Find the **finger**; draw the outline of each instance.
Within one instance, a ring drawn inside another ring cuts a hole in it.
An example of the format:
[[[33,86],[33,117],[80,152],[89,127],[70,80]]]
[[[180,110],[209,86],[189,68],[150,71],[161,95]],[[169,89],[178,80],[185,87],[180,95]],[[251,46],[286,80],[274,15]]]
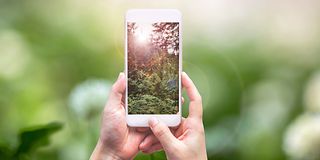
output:
[[[174,146],[173,145],[177,143],[178,141],[171,132],[169,128],[166,125],[155,118],[154,117],[149,120],[149,125],[156,138],[158,139],[164,148],[170,149]]]
[[[200,95],[196,87],[193,82],[185,72],[182,72],[182,84],[185,88],[187,92],[187,94],[190,100],[189,109],[189,117],[198,118],[202,119],[202,100]]]
[[[125,77],[124,73],[121,72],[118,77],[117,81],[113,84],[111,91],[109,95],[108,105],[113,106],[111,107],[121,106],[122,99],[125,92],[126,83],[125,82]]]
[[[126,101],[125,103],[126,99],[126,92],[124,88],[124,92],[122,94],[122,99],[121,100],[124,107],[125,105]],[[124,77],[126,77],[125,70],[123,72],[119,72],[124,74]],[[126,82],[125,80],[125,87],[127,83]]]
[[[184,126],[186,122],[185,123],[186,119],[183,117],[182,116],[181,122],[177,129],[175,130],[174,135],[176,138],[180,137],[183,133],[185,126]]]
[[[178,137],[176,138],[179,140],[183,140],[187,135],[187,134],[191,133],[189,131],[191,130],[185,130],[187,131],[183,132],[183,134],[182,134]]]
[[[142,150],[143,153],[150,154],[157,151],[164,149],[163,148],[161,144],[162,143],[157,143],[153,145],[148,149],[146,150]]]
[[[151,134],[147,136],[142,142],[139,146],[139,150],[147,150],[154,144],[159,143],[159,141],[155,136],[154,134]]]
[[[124,107],[126,99],[126,95],[125,91],[122,95],[121,101]]]
[[[176,132],[180,127],[181,129],[181,126],[183,123],[185,119],[184,117],[181,117],[181,121],[179,125],[177,126],[171,127],[171,131],[174,132]]]
[[[128,136],[126,140],[126,141],[131,143],[132,144],[139,144],[145,137],[145,135],[140,133],[137,133],[135,130],[135,128],[131,128],[130,126],[128,134],[132,136]],[[138,150],[138,146],[134,146],[130,148],[132,149],[135,148],[133,149]]]
[[[159,143],[159,141],[155,136],[153,133],[151,134],[150,134],[147,136],[145,138],[141,143],[139,146],[139,149],[142,150],[147,150],[153,145],[157,143]],[[176,134],[176,130],[177,130],[179,126],[177,126],[173,128],[169,128],[172,134],[174,135]],[[183,116],[182,118],[182,122],[184,120]],[[176,136],[175,136],[176,138],[178,137]],[[143,127],[142,129],[144,129]]]
[[[141,132],[146,132],[150,131],[150,128],[144,127],[138,127],[137,126],[136,131]]]

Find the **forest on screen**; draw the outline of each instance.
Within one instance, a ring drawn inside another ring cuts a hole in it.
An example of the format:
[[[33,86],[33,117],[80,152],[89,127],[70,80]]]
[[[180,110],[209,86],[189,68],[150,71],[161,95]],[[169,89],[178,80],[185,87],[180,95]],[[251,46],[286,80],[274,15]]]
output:
[[[127,36],[128,44],[127,48],[128,72],[128,114],[176,114],[179,110],[179,23],[168,22],[150,23],[142,24],[144,23],[127,22]]]

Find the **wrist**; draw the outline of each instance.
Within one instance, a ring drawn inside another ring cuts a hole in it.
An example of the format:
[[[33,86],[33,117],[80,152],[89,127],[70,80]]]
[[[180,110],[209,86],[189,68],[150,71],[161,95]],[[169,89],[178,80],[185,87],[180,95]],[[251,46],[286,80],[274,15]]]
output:
[[[123,160],[117,153],[109,149],[104,145],[103,144],[100,139],[99,140],[90,158],[90,160]]]

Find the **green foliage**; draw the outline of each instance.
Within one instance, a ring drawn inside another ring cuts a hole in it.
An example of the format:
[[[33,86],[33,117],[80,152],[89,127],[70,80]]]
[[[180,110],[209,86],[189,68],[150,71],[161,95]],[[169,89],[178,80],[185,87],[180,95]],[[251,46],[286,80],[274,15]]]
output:
[[[0,159],[3,160],[25,160],[32,159],[30,155],[40,147],[44,146],[49,145],[49,137],[54,133],[62,129],[62,124],[57,122],[53,122],[46,125],[40,126],[36,126],[31,128],[27,128],[22,130],[19,135],[19,141],[20,141],[19,145],[16,149],[10,148],[6,145],[0,146]]]
[[[142,43],[137,42],[138,35],[134,32],[139,32],[139,28],[144,26],[139,26],[138,24],[130,22],[127,26],[128,32],[128,88],[128,109],[130,114],[175,114],[178,112],[179,104],[179,52],[179,23],[157,23],[149,24],[152,29],[149,41]]]
[[[129,113],[134,114],[141,114],[139,113],[148,114],[173,114],[177,112],[178,110],[178,108],[177,107],[173,107],[177,105],[177,102],[174,100],[167,98],[163,100],[160,99],[155,96],[151,95],[142,95],[139,97],[129,97],[129,104],[130,108],[129,109]]]
[[[286,128],[298,115],[305,111],[305,90],[311,75],[319,71],[320,65],[319,30],[319,10],[313,8],[320,6],[306,0],[304,7],[293,12],[287,7],[279,7],[278,1],[271,2],[265,9],[255,10],[249,9],[258,4],[244,5],[240,4],[244,11],[241,17],[229,15],[207,21],[192,19],[204,13],[218,13],[234,9],[240,6],[221,3],[217,7],[227,7],[224,11],[209,10],[208,4],[190,0],[190,3],[204,6],[186,10],[182,2],[171,6],[181,9],[184,16],[183,29],[183,70],[186,71],[196,85],[202,97],[204,110],[203,120],[206,131],[207,151],[209,159],[222,160],[261,160],[265,159],[280,160],[288,159],[283,151],[283,139]],[[151,8],[149,3],[130,1],[115,3],[96,1],[52,1],[49,6],[46,1],[32,0],[19,1],[7,0],[0,2],[0,160],[12,159],[18,148],[16,131],[23,126],[40,122],[62,121],[68,125],[68,130],[64,130],[61,137],[61,147],[46,148],[45,152],[39,152],[37,145],[26,154],[33,159],[48,160],[70,160],[65,154],[74,155],[80,153],[90,155],[98,138],[100,117],[95,117],[96,121],[88,122],[67,112],[70,92],[77,84],[92,78],[105,79],[111,81],[123,70],[124,63],[123,16],[125,9],[134,7]],[[161,52],[156,51],[148,57],[144,57],[145,67],[137,68],[133,65],[128,66],[135,70],[132,74],[142,77],[130,79],[130,87],[133,87],[131,98],[142,97],[135,92],[148,90],[146,98],[164,102],[168,98],[173,100],[175,89],[168,86],[178,78],[172,73],[158,73],[159,70],[166,71],[175,66],[174,59],[168,58],[164,60]],[[166,159],[162,157],[139,154],[135,159]],[[286,6],[295,6],[301,4],[291,1],[287,1],[279,5]],[[188,114],[188,98],[185,94],[184,116]],[[279,25],[279,22],[287,23],[288,17],[297,17],[297,21],[289,21],[288,25]],[[267,112],[276,103],[281,101],[280,111],[271,109]],[[255,91],[262,86],[263,94]],[[271,95],[276,95],[277,99],[269,99]],[[233,126],[228,127],[229,122],[231,118]],[[89,157],[77,158],[77,160],[84,160]],[[277,94],[279,88],[285,92]],[[280,88],[275,82],[281,82]],[[158,4],[165,5],[165,1]],[[312,12],[305,12],[311,8]],[[147,63],[154,62],[154,66]],[[88,132],[88,125],[92,132]],[[266,16],[275,18],[262,18]],[[264,86],[264,82],[270,85]]]
[[[171,55],[166,56],[168,57],[163,57],[161,62],[156,61],[152,61],[150,66],[146,68],[142,68],[136,67],[136,70],[129,70],[129,77],[128,81],[129,85],[128,90],[129,90],[128,101],[128,110],[130,114],[174,114],[178,112],[178,104],[179,106],[178,98],[179,94],[178,89],[179,84],[178,75],[178,69],[177,56]],[[161,63],[163,65],[156,66]]]
[[[166,158],[165,152],[163,151],[158,151],[160,152],[156,152],[150,155],[147,155],[140,153],[133,159],[135,160],[165,160]]]

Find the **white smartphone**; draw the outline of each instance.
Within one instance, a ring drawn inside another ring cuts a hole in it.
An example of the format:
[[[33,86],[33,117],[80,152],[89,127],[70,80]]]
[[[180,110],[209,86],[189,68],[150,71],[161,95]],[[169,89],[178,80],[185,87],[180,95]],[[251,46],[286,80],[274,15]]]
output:
[[[127,79],[126,96],[125,102],[126,106],[126,118],[128,126],[137,127],[148,127],[148,121],[151,117],[155,117],[169,126],[176,126],[180,124],[181,120],[181,82],[182,60],[182,35],[181,14],[178,10],[170,9],[136,9],[127,11],[125,21],[125,70]]]

